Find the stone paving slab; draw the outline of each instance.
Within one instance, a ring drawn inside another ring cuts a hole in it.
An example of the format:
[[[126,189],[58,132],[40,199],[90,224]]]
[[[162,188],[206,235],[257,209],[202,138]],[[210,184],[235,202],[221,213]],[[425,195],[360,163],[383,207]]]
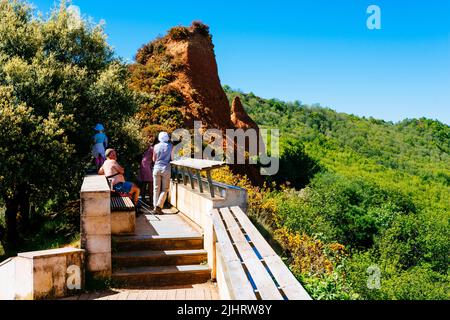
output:
[[[143,290],[117,289],[112,289],[102,292],[86,293],[76,296],[65,298],[60,300],[219,300],[218,288],[215,283],[208,282],[208,283],[174,287],[151,288]]]
[[[197,236],[201,235],[197,231],[179,215],[174,212],[174,209],[168,209],[163,211],[166,213],[163,215],[156,215],[144,214],[137,217],[136,222],[136,228],[135,235],[168,236],[190,235]]]

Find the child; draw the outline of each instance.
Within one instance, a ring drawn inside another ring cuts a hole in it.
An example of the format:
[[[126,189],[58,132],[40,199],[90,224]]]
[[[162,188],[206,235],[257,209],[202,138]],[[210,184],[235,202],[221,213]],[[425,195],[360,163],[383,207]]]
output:
[[[105,133],[104,132],[104,126],[101,124],[97,124],[95,128],[93,129],[97,132],[96,133],[93,137],[94,144],[92,148],[92,156],[94,157],[97,170],[98,171],[99,169],[103,164],[106,159],[105,152],[105,151],[108,146],[108,139]]]

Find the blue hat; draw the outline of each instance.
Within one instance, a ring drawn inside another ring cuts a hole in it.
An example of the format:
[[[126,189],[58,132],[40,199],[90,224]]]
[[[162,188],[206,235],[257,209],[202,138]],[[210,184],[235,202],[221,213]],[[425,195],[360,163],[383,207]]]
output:
[[[104,126],[101,124],[97,124],[95,128],[93,129],[96,131],[104,131]]]

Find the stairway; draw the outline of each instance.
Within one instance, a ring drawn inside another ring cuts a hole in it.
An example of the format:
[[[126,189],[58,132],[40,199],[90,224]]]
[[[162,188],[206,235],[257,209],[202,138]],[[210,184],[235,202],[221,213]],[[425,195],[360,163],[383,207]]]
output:
[[[199,235],[185,234],[175,235],[145,235],[123,236],[113,237],[113,248],[114,252],[112,255],[113,271],[112,278],[117,285],[127,287],[149,287],[170,286],[189,285],[207,282],[210,278],[211,274],[211,269],[206,265],[207,258],[207,254],[203,247],[203,237]]]

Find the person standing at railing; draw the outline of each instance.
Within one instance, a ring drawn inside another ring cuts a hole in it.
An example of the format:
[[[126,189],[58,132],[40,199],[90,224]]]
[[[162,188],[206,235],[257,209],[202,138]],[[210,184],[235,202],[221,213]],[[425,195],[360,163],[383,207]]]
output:
[[[145,202],[147,192],[149,196],[149,205],[153,205],[153,161],[154,145],[153,147],[154,141],[154,136],[150,136],[148,140],[149,145],[148,149],[144,153],[141,162],[138,177],[138,179],[141,191],[142,201]]]
[[[158,137],[159,143],[155,145],[153,153],[153,160],[154,164],[153,171],[153,177],[154,189],[153,196],[154,210],[156,214],[163,214],[162,209],[166,200],[170,186],[171,170],[170,162],[173,160],[173,145],[169,142],[170,138],[167,132],[161,132]]]

